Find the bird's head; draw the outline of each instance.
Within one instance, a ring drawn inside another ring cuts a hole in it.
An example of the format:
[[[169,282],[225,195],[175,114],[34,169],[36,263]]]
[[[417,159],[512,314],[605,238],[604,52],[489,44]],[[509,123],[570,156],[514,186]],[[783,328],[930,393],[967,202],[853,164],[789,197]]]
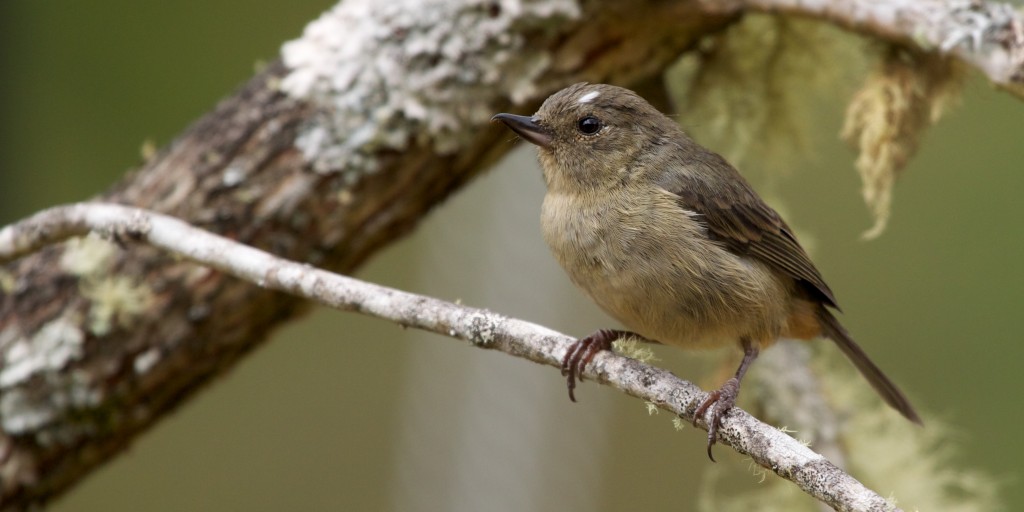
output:
[[[574,187],[578,188],[613,187],[643,176],[643,160],[657,157],[662,146],[676,140],[681,132],[676,124],[635,93],[627,89],[605,84],[576,83],[550,96],[532,117],[501,113],[492,118],[503,122],[524,139],[538,146],[540,159],[549,188]]]

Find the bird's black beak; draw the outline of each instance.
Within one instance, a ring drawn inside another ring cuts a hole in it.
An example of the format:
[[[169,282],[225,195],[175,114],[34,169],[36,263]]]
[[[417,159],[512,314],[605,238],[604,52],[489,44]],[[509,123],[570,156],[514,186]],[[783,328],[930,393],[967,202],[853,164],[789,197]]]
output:
[[[545,148],[549,147],[552,141],[552,137],[549,131],[543,127],[537,124],[534,118],[504,113],[500,113],[492,117],[492,121],[498,120],[502,122],[524,139],[534,144]]]

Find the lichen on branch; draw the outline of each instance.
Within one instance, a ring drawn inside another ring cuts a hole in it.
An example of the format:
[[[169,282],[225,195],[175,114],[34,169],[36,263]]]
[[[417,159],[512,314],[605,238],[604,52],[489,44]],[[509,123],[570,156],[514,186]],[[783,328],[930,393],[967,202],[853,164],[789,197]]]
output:
[[[886,50],[876,69],[869,75],[848,106],[841,137],[859,151],[856,166],[863,182],[862,194],[875,219],[874,225],[862,235],[867,239],[875,238],[883,232],[890,218],[893,189],[895,182],[917,150],[925,130],[939,120],[948,107],[960,96],[964,74],[956,61],[937,54],[912,51],[902,47],[890,46]]]
[[[814,107],[817,100],[837,101],[843,91],[842,85],[862,71],[865,60],[863,39],[825,23],[782,15],[751,14],[746,16],[727,30],[705,39],[698,50],[687,54],[667,74],[680,112],[682,125],[743,170],[756,166],[775,172],[782,172],[797,162],[813,157],[814,139],[821,131],[815,129]],[[828,62],[844,62],[843,66],[822,65]]]

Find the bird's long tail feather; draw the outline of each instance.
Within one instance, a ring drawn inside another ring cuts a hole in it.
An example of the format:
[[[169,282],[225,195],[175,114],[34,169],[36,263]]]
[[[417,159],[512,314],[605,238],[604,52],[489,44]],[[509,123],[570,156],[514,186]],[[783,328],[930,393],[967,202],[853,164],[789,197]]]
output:
[[[923,424],[921,419],[906,397],[888,377],[874,364],[863,350],[850,336],[831,312],[821,306],[819,313],[823,335],[833,340],[843,352],[887,403],[911,421],[917,424]]]

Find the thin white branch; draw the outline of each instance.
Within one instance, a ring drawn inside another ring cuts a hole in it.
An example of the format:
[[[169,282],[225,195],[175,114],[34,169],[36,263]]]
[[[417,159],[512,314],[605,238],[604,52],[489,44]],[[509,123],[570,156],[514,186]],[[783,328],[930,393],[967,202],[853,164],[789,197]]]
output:
[[[63,240],[93,231],[122,242],[141,241],[272,290],[287,292],[334,308],[357,312],[467,341],[482,348],[494,349],[549,366],[559,367],[563,355],[574,339],[538,325],[486,311],[376,285],[290,261],[194,227],[172,217],[120,205],[97,203],[80,203],[48,209],[0,230],[0,264]],[[726,415],[718,440],[799,486],[802,490],[840,511],[897,510],[894,506],[824,458],[786,434],[737,408]],[[606,351],[597,356],[584,375],[654,404],[692,422],[694,409],[706,395],[698,387],[670,373]]]

